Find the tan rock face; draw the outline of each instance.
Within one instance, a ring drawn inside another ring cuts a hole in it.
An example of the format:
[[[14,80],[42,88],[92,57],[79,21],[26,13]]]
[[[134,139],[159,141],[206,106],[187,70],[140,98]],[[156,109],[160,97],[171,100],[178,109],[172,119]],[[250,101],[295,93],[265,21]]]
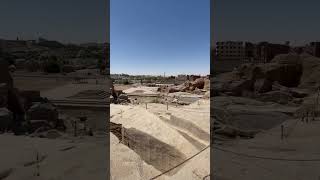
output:
[[[196,79],[193,83],[192,81],[192,85],[194,88],[195,90],[195,88],[202,89],[204,88],[205,82],[203,78],[200,78]]]
[[[315,87],[319,85],[320,83],[320,58],[312,57],[307,57],[302,60],[303,71],[301,79],[300,87],[308,88],[311,87]]]

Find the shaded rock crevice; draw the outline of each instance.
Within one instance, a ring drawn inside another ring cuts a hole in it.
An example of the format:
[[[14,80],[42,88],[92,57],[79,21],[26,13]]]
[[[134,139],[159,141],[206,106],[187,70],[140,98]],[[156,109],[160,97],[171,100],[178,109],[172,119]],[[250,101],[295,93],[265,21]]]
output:
[[[172,146],[161,141],[146,133],[141,131],[134,128],[125,128],[120,124],[110,122],[110,130],[119,140],[121,142],[125,145],[131,149],[141,157],[141,159],[158,170],[164,172],[170,168],[175,166],[179,164],[184,161],[187,157],[181,152]],[[179,171],[183,166],[181,166],[169,172],[168,175],[173,175]]]

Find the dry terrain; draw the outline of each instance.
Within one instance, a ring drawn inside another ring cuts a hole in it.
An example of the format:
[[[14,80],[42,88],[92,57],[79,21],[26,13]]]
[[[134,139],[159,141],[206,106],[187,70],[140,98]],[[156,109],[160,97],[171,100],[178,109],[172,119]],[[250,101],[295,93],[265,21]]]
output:
[[[148,103],[147,110],[145,104],[135,105],[115,105],[111,104],[111,122],[115,124],[121,124],[124,132],[123,136],[115,131],[111,134],[111,178],[114,180],[121,179],[150,179],[155,176],[158,179],[202,179],[210,173],[210,169],[209,132],[210,127],[209,116],[209,100],[201,100],[187,106],[167,106],[165,104],[153,103]]]
[[[317,142],[320,136],[319,111],[319,82],[320,59],[307,55],[286,54],[277,56],[269,63],[263,64],[244,64],[233,71],[216,76],[211,80],[214,97],[211,98],[212,102],[213,122],[211,127],[213,167],[214,171],[210,174],[217,180],[254,180],[258,179],[265,180],[294,180],[319,179],[320,158],[319,154],[320,146]]]

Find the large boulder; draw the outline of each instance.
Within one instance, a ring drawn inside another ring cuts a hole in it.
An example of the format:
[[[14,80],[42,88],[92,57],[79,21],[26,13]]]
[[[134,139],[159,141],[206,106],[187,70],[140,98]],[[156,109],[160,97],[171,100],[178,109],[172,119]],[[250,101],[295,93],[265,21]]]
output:
[[[281,54],[274,57],[271,61],[271,63],[286,64],[301,64],[301,59],[300,55],[294,53],[291,53],[287,54]]]
[[[179,92],[181,90],[179,88],[175,87],[170,87],[168,91],[170,93]]]
[[[205,80],[203,78],[199,78],[197,79],[193,82],[192,83],[192,88],[193,86],[195,90],[195,88],[202,89],[203,89],[205,85]]]
[[[52,104],[48,102],[41,102],[33,105],[27,112],[27,120],[44,120],[48,121],[48,123],[54,127],[57,125],[59,119],[58,118],[58,111],[56,107]]]
[[[287,87],[295,87],[299,85],[300,84],[300,80],[302,73],[302,66],[298,64],[284,64],[272,63],[268,63],[270,64],[265,64],[263,67],[263,72],[265,76],[265,78],[273,82],[276,81],[280,84]]]
[[[269,91],[271,92],[264,93],[259,95],[258,99],[262,101],[271,102],[275,102],[281,104],[288,104],[291,100],[292,102],[293,98],[292,96],[289,92],[279,91]]]
[[[214,123],[216,124],[217,123],[226,124],[230,124],[229,120],[231,117],[230,113],[222,107],[211,107],[210,110],[212,113],[214,119],[215,119]]]
[[[272,90],[272,82],[270,80],[266,79],[257,79],[254,84],[254,88],[255,92],[259,93],[263,93],[268,92]]]
[[[320,83],[320,58],[314,57],[307,57],[302,60],[303,70],[300,87],[309,89],[311,88],[315,88],[319,87]]]
[[[243,92],[248,91],[252,91],[253,89],[253,81],[251,80],[242,79],[244,80],[234,81],[233,81],[227,85],[226,92],[231,92],[228,94],[235,96],[242,96],[243,94]]]
[[[307,96],[311,93],[308,89],[296,88],[290,88],[283,86],[276,82],[272,84],[272,91],[280,91],[288,93],[290,93],[292,97],[297,98],[303,98]]]
[[[275,81],[272,85],[272,91],[282,91],[289,92],[289,88],[284,86],[280,84],[276,81],[276,83]]]
[[[122,100],[128,100],[129,99],[127,94],[120,94],[118,98]]]
[[[247,63],[240,66],[237,70],[238,73],[237,74],[242,78],[244,78],[254,80],[262,78],[265,78],[265,76],[263,72],[262,66],[260,65],[255,64],[251,63]]]
[[[211,88],[212,94],[213,96],[217,96],[224,91],[224,87],[225,83],[217,81],[215,82],[211,82]]]
[[[304,89],[294,88],[290,88],[290,90],[289,90],[291,94],[294,98],[302,98],[307,97],[310,93],[308,90]]]
[[[277,81],[282,85],[289,87],[295,87],[299,85],[301,76],[302,74],[302,65],[300,59],[295,56],[293,60],[290,60],[291,56],[277,56],[271,63],[263,64],[244,64],[238,68],[238,74],[239,74],[241,78],[252,79],[250,80],[262,79],[266,79],[272,82]]]

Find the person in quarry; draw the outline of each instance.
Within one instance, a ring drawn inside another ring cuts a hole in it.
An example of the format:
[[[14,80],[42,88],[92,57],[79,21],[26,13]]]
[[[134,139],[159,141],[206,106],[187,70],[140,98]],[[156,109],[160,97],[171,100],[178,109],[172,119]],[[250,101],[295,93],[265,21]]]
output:
[[[0,74],[1,72],[0,79],[0,84],[7,84],[5,85],[7,92],[7,109],[13,113],[13,121],[10,127],[16,135],[20,135],[25,133],[26,132],[26,128],[24,127],[25,119],[25,111],[19,95],[18,91],[14,86],[12,75],[10,69],[8,68],[14,64],[14,63],[11,59],[7,58],[7,59],[3,60],[5,59],[0,60]]]

